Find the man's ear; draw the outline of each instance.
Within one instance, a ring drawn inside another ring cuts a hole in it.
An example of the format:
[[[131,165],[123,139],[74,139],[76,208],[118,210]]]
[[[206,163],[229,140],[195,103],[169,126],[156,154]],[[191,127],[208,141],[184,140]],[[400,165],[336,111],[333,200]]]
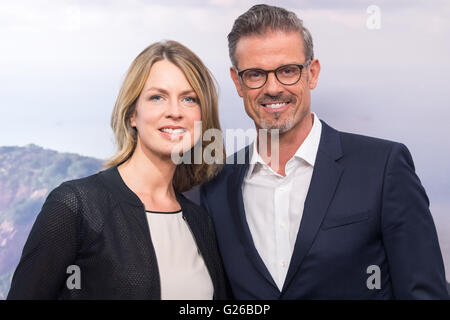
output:
[[[234,67],[230,67],[230,75],[234,83],[239,96],[242,97],[243,97],[242,89],[241,84],[239,80],[239,76],[236,69]]]
[[[308,73],[309,81],[308,86],[310,90],[312,90],[317,86],[319,75],[321,68],[321,67],[320,63],[318,59],[314,59],[310,64],[310,65],[308,69]]]

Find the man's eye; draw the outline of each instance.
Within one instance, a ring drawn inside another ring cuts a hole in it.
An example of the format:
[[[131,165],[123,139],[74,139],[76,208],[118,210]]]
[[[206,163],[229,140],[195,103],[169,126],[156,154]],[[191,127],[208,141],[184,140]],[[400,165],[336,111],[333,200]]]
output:
[[[289,75],[298,74],[299,72],[298,68],[292,67],[288,67],[284,68],[280,70],[281,74],[285,75]]]
[[[262,72],[258,71],[250,71],[247,73],[247,77],[253,79],[262,77]]]

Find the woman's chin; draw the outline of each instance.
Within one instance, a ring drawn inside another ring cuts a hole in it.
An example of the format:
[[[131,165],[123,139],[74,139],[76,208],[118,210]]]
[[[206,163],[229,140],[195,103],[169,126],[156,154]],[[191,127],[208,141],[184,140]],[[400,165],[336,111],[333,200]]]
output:
[[[161,154],[161,156],[171,158],[172,160],[176,160],[180,158],[182,158],[185,153],[191,149],[191,147],[184,146],[186,147],[180,146],[174,146],[173,148],[169,149],[165,149]],[[176,163],[178,161],[175,161],[175,162]]]
[[[170,160],[176,164],[179,160],[178,159],[183,157],[183,155],[193,147],[193,141],[185,140],[179,141],[167,141],[163,143],[155,143],[155,141],[151,142],[147,144],[143,144],[144,149],[146,149],[158,157],[162,159],[166,159]]]

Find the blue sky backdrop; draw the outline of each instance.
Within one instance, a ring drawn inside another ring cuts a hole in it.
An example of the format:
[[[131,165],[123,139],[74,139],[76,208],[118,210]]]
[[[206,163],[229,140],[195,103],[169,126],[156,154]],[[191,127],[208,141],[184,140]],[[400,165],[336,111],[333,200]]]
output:
[[[246,115],[229,76],[229,61],[226,37],[236,17],[258,2],[245,0],[161,1],[13,0],[1,0],[0,6],[0,145],[23,145],[34,143],[47,148],[102,158],[110,157],[114,151],[113,137],[109,125],[109,118],[119,89],[127,68],[138,53],[151,43],[164,39],[172,39],[182,42],[199,55],[217,79],[220,91],[220,117],[223,128],[252,128],[253,124]],[[287,8],[297,13],[314,36],[315,56],[321,61],[322,69],[317,89],[312,93],[312,111],[336,129],[404,142],[412,153],[417,172],[428,192],[443,251],[450,253],[450,160],[450,128],[449,123],[450,109],[450,0],[366,0],[317,1],[286,0],[265,2]],[[370,16],[366,9],[373,4],[379,7],[381,28],[373,30],[365,25]],[[444,254],[447,262],[447,278],[450,273],[450,254]]]

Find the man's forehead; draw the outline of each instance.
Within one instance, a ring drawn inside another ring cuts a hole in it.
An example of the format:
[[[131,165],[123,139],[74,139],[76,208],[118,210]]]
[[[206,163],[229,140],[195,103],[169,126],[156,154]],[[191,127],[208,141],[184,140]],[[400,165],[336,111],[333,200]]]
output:
[[[241,64],[243,63],[247,65],[248,63],[269,64],[272,62],[276,63],[276,61],[270,61],[273,59],[284,60],[282,59],[295,60],[286,63],[302,63],[304,59],[303,41],[301,35],[295,31],[273,31],[271,30],[263,33],[248,35],[240,38],[236,46],[236,50],[235,54],[240,68],[242,68]],[[244,66],[247,67],[255,67],[253,66]]]

